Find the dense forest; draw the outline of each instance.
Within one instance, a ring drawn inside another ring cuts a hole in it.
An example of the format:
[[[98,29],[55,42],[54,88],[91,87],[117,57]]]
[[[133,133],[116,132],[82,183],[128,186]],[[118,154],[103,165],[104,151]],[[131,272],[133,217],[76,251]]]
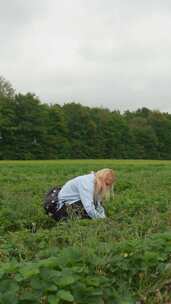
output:
[[[145,107],[133,112],[129,111],[122,113],[103,108],[92,108],[84,106],[78,103],[67,103],[62,106],[58,104],[46,104],[41,102],[35,95],[30,93],[24,94],[16,94],[10,83],[0,76],[0,159],[34,159],[99,158],[126,159],[171,159],[171,114],[167,113],[162,113],[157,110],[153,111]]]

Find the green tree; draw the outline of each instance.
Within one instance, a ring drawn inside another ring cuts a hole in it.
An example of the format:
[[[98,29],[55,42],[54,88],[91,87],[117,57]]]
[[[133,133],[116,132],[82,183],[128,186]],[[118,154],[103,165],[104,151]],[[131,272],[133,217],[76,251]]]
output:
[[[88,123],[89,125],[89,108],[87,107],[83,107],[82,105],[74,103],[69,103],[71,104],[65,104],[63,107],[67,125],[67,135],[70,147],[70,149],[69,153],[71,158],[85,158],[89,156],[89,146],[87,141],[88,137],[88,130],[90,126],[87,128]]]
[[[69,150],[69,142],[67,136],[67,123],[64,114],[64,112],[61,106],[57,104],[54,105],[50,105],[48,109],[48,118],[46,123],[47,133],[46,132],[45,149],[47,157],[47,158],[51,159],[56,158],[54,159],[61,158],[68,158],[70,157]]]
[[[158,145],[158,139],[152,127],[149,123],[145,116],[142,117],[140,114],[140,116],[134,115],[136,116],[129,121],[129,126],[132,139],[133,157],[133,158],[144,159],[152,159],[159,158],[159,155],[157,147]]]
[[[153,128],[155,132],[158,139],[158,145],[157,147],[159,155],[159,158],[164,159],[171,159],[171,115],[170,115],[166,113],[161,113],[158,111],[153,111],[150,116],[150,121]]]
[[[46,158],[44,154],[43,144],[44,142],[44,138],[46,134],[46,116],[47,114],[44,108],[41,104],[39,99],[33,94],[27,93],[26,95],[18,94],[15,98],[15,103],[16,125],[16,140],[15,151],[17,159],[39,159]]]
[[[4,96],[0,96],[0,159],[11,159],[15,158],[15,152],[14,154],[16,127],[16,121],[15,108],[15,104],[12,99],[9,98]]]
[[[15,94],[15,91],[9,81],[8,81],[2,76],[0,76],[0,99],[1,97],[14,98]]]

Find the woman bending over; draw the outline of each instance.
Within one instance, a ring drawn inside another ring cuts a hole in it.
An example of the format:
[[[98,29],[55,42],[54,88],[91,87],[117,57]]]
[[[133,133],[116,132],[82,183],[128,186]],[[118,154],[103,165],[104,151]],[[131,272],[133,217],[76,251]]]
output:
[[[89,219],[105,218],[105,211],[101,204],[108,196],[112,190],[115,182],[116,178],[115,172],[111,169],[103,169],[89,174],[76,177],[72,179],[65,183],[63,187],[56,187],[49,191],[46,197],[44,205],[45,210],[48,215],[52,216],[55,220],[66,219],[72,210],[74,214],[78,215],[82,218],[91,218]]]

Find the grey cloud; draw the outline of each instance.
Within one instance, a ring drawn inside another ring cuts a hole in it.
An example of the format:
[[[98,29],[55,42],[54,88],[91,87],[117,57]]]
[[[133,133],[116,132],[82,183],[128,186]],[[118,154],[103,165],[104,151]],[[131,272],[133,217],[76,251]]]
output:
[[[7,0],[6,1],[0,0],[0,19],[1,25],[5,25],[7,26],[12,25],[14,28],[18,26],[22,26],[26,23],[27,23],[33,18],[40,14],[43,9],[47,6],[47,1],[43,0],[30,1],[16,0],[13,1]]]
[[[36,93],[45,102],[64,102],[74,100],[90,106],[103,105],[112,109],[132,110],[142,106],[171,112],[170,100],[171,96],[170,86],[171,74],[171,2],[167,0],[146,0],[142,1],[132,0],[127,1],[113,0],[65,0],[61,1],[45,0],[36,0],[25,1],[21,0],[5,1],[0,0],[0,74],[9,79],[17,90],[24,92],[30,91]]]

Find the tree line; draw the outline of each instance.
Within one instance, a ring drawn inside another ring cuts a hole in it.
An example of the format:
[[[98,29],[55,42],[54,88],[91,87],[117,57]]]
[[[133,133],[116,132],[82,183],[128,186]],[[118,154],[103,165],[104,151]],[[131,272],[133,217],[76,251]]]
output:
[[[62,106],[58,104],[50,104],[42,103],[38,97],[31,93],[23,94],[16,94],[10,83],[0,76],[0,160],[11,159],[53,159],[100,158],[123,159],[171,159],[171,114],[154,111],[144,107],[135,111],[126,111],[122,114],[118,111],[111,111],[108,109],[96,107],[92,108],[76,103],[67,103]]]

